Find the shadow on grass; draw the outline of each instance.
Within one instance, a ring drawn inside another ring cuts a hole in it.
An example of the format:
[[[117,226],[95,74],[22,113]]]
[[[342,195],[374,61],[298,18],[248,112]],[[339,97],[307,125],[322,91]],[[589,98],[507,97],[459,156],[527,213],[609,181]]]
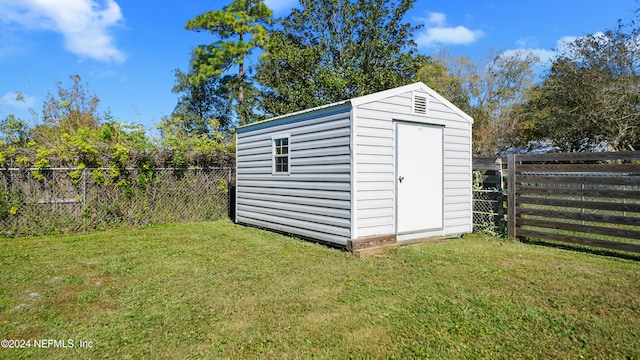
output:
[[[560,249],[605,256],[637,261],[640,262],[640,253],[634,253],[624,252],[606,249],[573,244],[533,238],[523,238],[520,240],[524,243],[543,246],[551,247]]]

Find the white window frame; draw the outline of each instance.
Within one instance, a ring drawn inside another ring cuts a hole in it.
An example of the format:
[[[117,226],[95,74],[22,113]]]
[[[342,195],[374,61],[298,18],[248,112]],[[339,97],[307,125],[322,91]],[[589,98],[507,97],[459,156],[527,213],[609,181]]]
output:
[[[291,134],[278,134],[272,136],[271,140],[272,150],[271,154],[272,164],[272,175],[289,175],[291,170]],[[287,150],[286,159],[287,167],[287,171],[277,171],[277,159],[278,157],[282,158],[286,155],[278,154],[277,153],[276,140],[282,140],[287,139]]]

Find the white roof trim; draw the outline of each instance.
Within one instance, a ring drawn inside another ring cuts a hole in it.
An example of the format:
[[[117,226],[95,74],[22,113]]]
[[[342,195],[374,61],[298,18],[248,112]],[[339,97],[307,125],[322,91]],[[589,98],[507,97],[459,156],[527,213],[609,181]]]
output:
[[[239,129],[254,126],[260,124],[294,116],[312,112],[323,109],[325,109],[342,105],[349,103],[352,100],[345,100],[337,102],[330,104],[324,105],[299,111],[278,116],[260,121],[253,123],[243,125],[238,127]]]
[[[387,90],[367,95],[320,106],[303,110],[297,112],[286,114],[238,127],[239,128],[244,128],[253,126],[276,120],[295,116],[320,110],[338,106],[350,103],[353,107],[387,98],[400,94],[417,90],[422,90],[439,100],[446,106],[451,109],[459,115],[472,123],[473,123],[473,118],[436,92],[423,83],[421,82],[411,84]]]

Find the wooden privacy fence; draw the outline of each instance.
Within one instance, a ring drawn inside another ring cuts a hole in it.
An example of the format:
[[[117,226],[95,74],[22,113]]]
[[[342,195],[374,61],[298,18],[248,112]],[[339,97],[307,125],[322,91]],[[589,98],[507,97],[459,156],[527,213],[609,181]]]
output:
[[[491,189],[504,190],[506,185],[504,181],[507,168],[507,158],[481,157],[473,157],[472,168],[474,175],[474,183],[480,185],[484,189]]]
[[[640,152],[609,152],[603,153],[530,154],[516,154],[508,156],[508,218],[508,233],[510,237],[525,237],[564,242],[632,252],[640,252]]]

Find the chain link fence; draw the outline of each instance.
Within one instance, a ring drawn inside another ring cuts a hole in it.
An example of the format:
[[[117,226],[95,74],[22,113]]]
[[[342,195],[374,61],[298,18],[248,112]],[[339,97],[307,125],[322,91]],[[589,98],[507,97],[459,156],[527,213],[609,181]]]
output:
[[[484,232],[496,236],[507,236],[507,200],[504,177],[507,163],[506,158],[495,157],[485,158],[473,157],[473,228],[474,232]]]
[[[492,235],[505,237],[507,234],[507,223],[506,219],[507,199],[505,192],[500,190],[473,189],[473,232],[484,232]]]
[[[57,169],[0,169],[0,236],[18,236],[76,232],[125,227],[139,227],[159,223],[204,221],[226,216],[229,210],[229,187],[235,176],[234,168],[196,168],[114,169],[110,168],[90,169],[61,168]]]
[[[115,169],[109,168],[95,169],[57,168],[53,169],[0,169],[0,236],[19,236],[77,232],[126,227],[139,227],[159,223],[204,221],[227,216],[230,210],[230,192],[234,189],[230,186],[235,178],[235,168],[193,168]],[[506,193],[500,190],[473,189],[473,231],[481,231],[500,236],[506,234]]]

